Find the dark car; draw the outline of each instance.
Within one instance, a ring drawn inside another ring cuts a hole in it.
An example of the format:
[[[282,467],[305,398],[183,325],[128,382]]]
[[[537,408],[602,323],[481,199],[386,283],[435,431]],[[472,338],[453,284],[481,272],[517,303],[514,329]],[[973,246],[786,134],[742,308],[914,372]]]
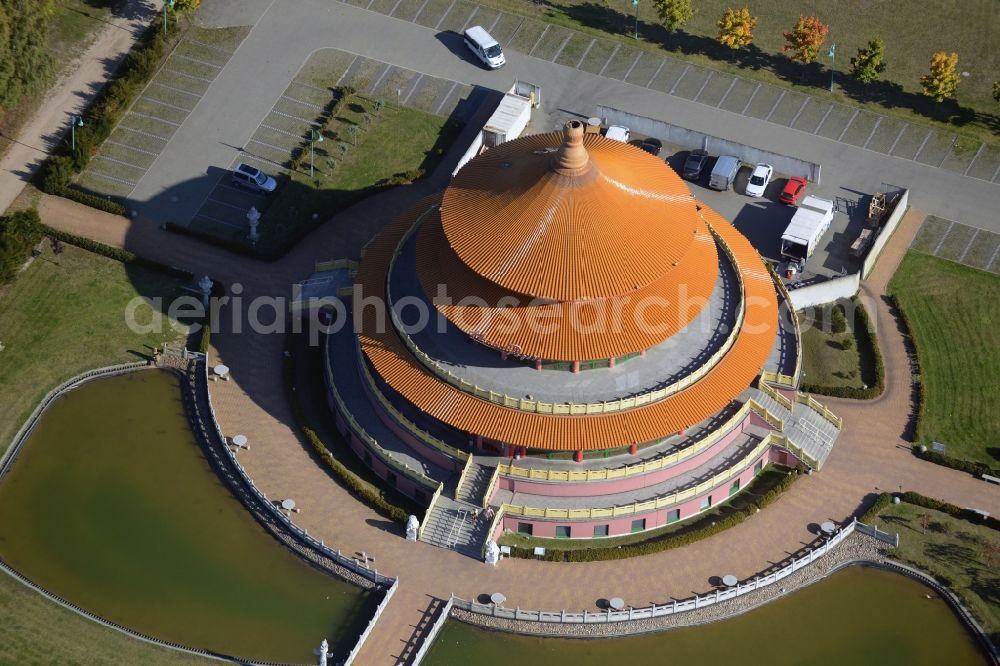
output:
[[[800,177],[790,177],[779,196],[779,201],[789,205],[795,204],[805,190],[807,181]]]
[[[682,170],[682,177],[689,180],[695,181],[700,179],[708,162],[708,155],[707,151],[699,149],[690,152],[684,163]]]

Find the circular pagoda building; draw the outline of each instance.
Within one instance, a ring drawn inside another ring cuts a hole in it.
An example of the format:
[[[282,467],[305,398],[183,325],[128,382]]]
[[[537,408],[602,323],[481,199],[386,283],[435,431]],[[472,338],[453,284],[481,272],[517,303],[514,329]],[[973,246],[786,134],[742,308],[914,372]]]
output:
[[[798,332],[781,289],[757,251],[732,225],[694,197],[684,182],[662,161],[633,146],[585,132],[582,122],[570,121],[562,132],[527,136],[493,147],[464,166],[445,191],[422,201],[388,225],[366,247],[353,279],[350,323],[328,336],[325,370],[330,402],[340,429],[362,460],[390,485],[429,507],[421,528],[421,539],[474,554],[505,530],[545,537],[592,538],[644,531],[689,518],[741,491],[770,462],[821,467],[839,431],[839,420],[814,401],[797,394]]]

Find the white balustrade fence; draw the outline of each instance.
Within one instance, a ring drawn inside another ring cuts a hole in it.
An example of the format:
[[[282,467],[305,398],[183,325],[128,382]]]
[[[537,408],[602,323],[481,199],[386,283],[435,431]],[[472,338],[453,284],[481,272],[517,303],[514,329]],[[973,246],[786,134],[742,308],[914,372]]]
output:
[[[437,636],[449,617],[456,598],[452,597],[446,603],[443,607],[440,613],[424,638],[419,649],[415,655],[411,666],[419,666],[422,662]]]
[[[354,662],[363,647],[363,646],[388,604],[398,587],[398,578],[393,580],[392,584],[386,591],[385,595],[379,604],[373,616],[346,659],[343,663],[343,666],[351,666]]]

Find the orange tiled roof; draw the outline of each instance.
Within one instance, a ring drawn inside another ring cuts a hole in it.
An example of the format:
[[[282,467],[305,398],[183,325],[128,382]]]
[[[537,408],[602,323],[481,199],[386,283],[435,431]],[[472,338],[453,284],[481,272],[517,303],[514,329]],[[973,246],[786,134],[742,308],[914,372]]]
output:
[[[700,381],[658,402],[623,412],[585,416],[554,416],[515,410],[472,396],[438,379],[412,357],[391,326],[380,328],[376,309],[366,308],[359,323],[359,345],[377,373],[405,398],[430,416],[459,429],[515,445],[554,450],[601,449],[654,440],[691,426],[719,411],[753,382],[769,355],[778,327],[777,301],[773,282],[762,261],[748,241],[718,214],[705,207],[702,211],[707,221],[733,251],[736,269],[744,281],[746,308],[744,323],[730,351]],[[368,247],[356,278],[369,296],[384,296],[387,267],[404,233],[435,200],[428,197],[388,226]]]
[[[685,267],[697,265],[698,270],[683,270],[673,267],[652,283],[623,296],[572,302],[538,302],[511,292],[477,274],[460,261],[445,240],[440,215],[432,212],[423,219],[416,244],[417,272],[424,292],[430,296],[437,294],[438,284],[447,286],[448,303],[435,303],[438,310],[462,331],[491,347],[513,351],[531,358],[571,361],[617,357],[651,348],[676,333],[696,317],[708,300],[717,281],[718,265],[716,245],[705,223],[699,218],[689,246],[681,261]],[[687,305],[680,307],[682,297]]]
[[[602,298],[628,294],[656,282],[688,253],[696,231],[702,224],[694,208],[694,198],[681,179],[656,158],[632,146],[597,135],[583,135],[581,125],[577,129],[522,137],[490,149],[464,166],[444,193],[441,216],[444,233],[457,256],[473,271],[511,292],[559,301]],[[584,145],[568,158],[554,152],[576,130]],[[706,268],[684,262],[678,267],[686,273]]]

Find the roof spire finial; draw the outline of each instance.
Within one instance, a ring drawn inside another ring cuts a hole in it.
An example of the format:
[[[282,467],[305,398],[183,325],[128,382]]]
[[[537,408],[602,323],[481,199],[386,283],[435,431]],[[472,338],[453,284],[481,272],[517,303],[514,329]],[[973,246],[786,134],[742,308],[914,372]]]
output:
[[[580,120],[569,120],[564,127],[564,141],[553,158],[552,165],[553,170],[563,176],[577,176],[586,173],[590,167],[589,155],[583,144],[584,126]]]

